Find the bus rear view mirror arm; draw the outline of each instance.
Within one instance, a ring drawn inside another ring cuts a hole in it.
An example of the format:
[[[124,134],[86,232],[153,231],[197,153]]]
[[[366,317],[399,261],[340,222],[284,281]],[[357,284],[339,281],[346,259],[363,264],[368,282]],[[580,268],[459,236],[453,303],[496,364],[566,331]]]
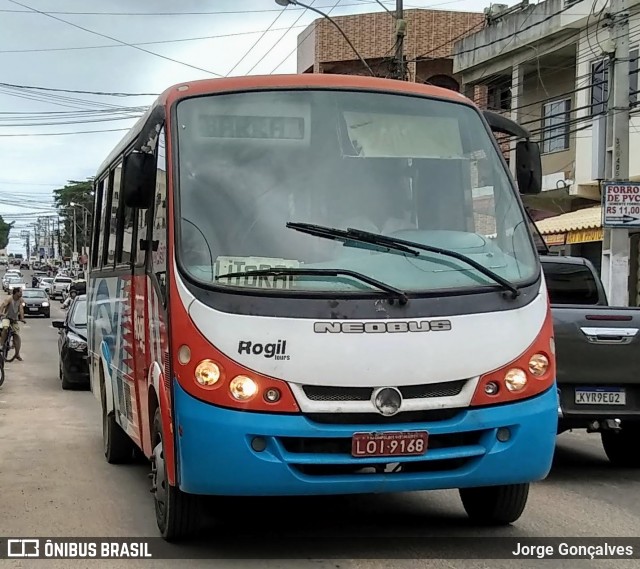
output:
[[[134,152],[125,157],[123,190],[125,205],[131,208],[138,209],[149,209],[153,204],[156,176],[156,161],[154,155],[142,152]]]

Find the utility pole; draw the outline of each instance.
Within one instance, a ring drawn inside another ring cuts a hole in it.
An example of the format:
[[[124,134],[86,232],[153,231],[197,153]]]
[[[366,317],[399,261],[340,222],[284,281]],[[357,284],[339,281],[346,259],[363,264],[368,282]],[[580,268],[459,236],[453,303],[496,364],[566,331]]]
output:
[[[607,176],[610,182],[629,182],[629,95],[630,89],[629,74],[630,70],[629,51],[629,23],[628,0],[611,0],[611,40],[613,48],[613,55],[609,60],[609,92],[607,138]],[[621,306],[629,306],[630,248],[629,230],[625,228],[613,228],[604,230],[603,249],[603,263],[602,274],[608,299],[610,304]]]
[[[60,222],[59,218],[55,218],[56,228],[57,226],[56,233],[57,242],[58,250],[58,258],[61,259],[63,255],[62,243],[61,238]],[[55,247],[55,245],[53,245],[53,240],[52,242],[52,246]]]
[[[72,259],[77,256],[78,249],[77,246],[77,232],[76,213],[76,209],[74,206],[73,211],[73,248]]]
[[[406,67],[404,57],[404,39],[406,35],[406,22],[404,19],[403,0],[396,0],[396,57],[396,67],[397,79],[404,81],[406,78]]]

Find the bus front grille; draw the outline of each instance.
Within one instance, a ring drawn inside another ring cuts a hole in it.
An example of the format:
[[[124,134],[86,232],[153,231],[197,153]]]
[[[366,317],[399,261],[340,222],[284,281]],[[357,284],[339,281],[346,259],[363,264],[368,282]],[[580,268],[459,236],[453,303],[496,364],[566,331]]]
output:
[[[368,387],[350,387],[318,386],[304,385],[302,388],[306,397],[311,401],[322,402],[331,402],[366,401],[370,400],[374,392],[374,388]],[[453,397],[459,395],[466,384],[467,380],[450,381],[452,382],[406,386],[398,387],[404,399],[421,399],[447,397]]]
[[[426,454],[417,456],[354,457],[352,453],[352,436],[334,437],[278,437],[273,441],[283,461],[293,470],[302,475],[311,476],[351,476],[383,474],[392,476],[410,473],[420,473],[452,471],[462,468],[486,454],[488,441],[496,437],[493,428],[466,432],[429,434]]]

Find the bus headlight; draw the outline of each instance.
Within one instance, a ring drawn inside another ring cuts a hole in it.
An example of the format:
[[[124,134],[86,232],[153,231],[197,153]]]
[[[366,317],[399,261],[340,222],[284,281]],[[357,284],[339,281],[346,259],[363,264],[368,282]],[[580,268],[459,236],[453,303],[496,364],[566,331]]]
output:
[[[203,360],[196,366],[195,375],[196,380],[200,385],[210,387],[214,385],[219,381],[221,374],[219,366],[214,362],[210,360]]]
[[[532,375],[536,377],[540,377],[544,375],[547,371],[549,367],[549,360],[545,355],[540,353],[536,353],[530,358],[529,365],[529,370]]]
[[[237,401],[247,401],[254,397],[258,391],[258,385],[254,380],[246,376],[241,375],[237,376],[230,382],[229,387],[231,394]]]
[[[526,374],[523,370],[516,368],[512,368],[506,372],[504,380],[506,386],[508,390],[512,392],[521,391],[525,387],[527,382],[527,378]]]

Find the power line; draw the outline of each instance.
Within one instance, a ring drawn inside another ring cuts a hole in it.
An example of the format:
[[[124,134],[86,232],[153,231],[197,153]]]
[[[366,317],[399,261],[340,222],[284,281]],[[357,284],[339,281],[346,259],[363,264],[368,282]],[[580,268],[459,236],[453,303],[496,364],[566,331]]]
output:
[[[279,19],[283,16],[289,6],[287,5],[281,9],[276,17],[269,26],[251,46],[245,52],[242,56],[232,68],[227,72],[225,76],[228,77],[246,58],[260,42],[265,36],[272,28]]]
[[[16,0],[8,0],[9,2],[23,7],[47,17],[60,22],[81,30],[127,46],[137,50],[163,59],[178,64],[203,72],[220,77],[222,77],[222,75],[207,69],[202,68],[188,63],[171,58],[121,40],[109,35],[103,34],[48,13],[31,7]]]
[[[129,131],[131,128],[121,128],[119,129],[110,129],[100,130],[80,131],[71,132],[55,133],[32,133],[10,134],[0,134],[0,138],[15,137],[55,136],[77,135],[84,134],[104,133],[113,132],[118,132]]]
[[[272,70],[270,74],[274,74],[299,48],[311,35],[315,29],[311,28],[302,40],[298,42],[298,45]],[[342,0],[337,0],[333,6],[325,14],[330,15],[333,10],[337,8],[341,1]]]
[[[162,45],[176,43],[200,41],[259,34],[264,32],[264,30],[240,32],[226,34],[219,34],[215,35],[173,39],[174,40],[160,40],[144,42],[132,42],[131,46],[158,45]],[[115,44],[88,46],[76,46],[53,48],[10,49],[8,50],[0,50],[0,54],[5,53],[32,53],[39,52],[70,51],[115,48],[130,47],[119,43]],[[288,27],[272,28],[271,32],[281,31],[291,29]],[[302,28],[306,26],[293,26]]]
[[[304,16],[307,13],[308,9],[304,7],[304,10],[288,29],[284,33],[272,46],[269,50],[267,50],[257,62],[247,71],[246,75],[248,75],[259,65],[288,34]],[[312,0],[310,5],[314,4],[316,0]]]
[[[2,86],[20,89],[27,89],[54,92],[72,93],[79,94],[87,94],[103,96],[125,97],[142,96],[158,96],[158,93],[135,93],[113,92],[79,90],[56,88],[37,86],[31,86],[15,84],[0,82],[0,86]]]
[[[144,17],[153,16],[182,16],[205,15],[234,15],[247,14],[270,13],[278,12],[280,9],[251,9],[249,10],[226,10],[204,11],[176,12],[101,12],[79,11],[47,11],[46,14],[59,15],[78,15],[101,16],[140,16]],[[384,4],[378,0],[366,0],[343,5],[344,7],[351,6],[360,6],[364,4],[378,4],[384,7]],[[28,14],[29,12],[25,10],[5,9],[0,9],[0,13],[11,13]],[[457,0],[440,3],[443,5],[457,3],[462,0]],[[300,11],[304,8],[292,8],[291,10]],[[320,9],[327,8],[331,6],[321,6]]]
[[[175,12],[168,11],[160,12],[106,12],[84,11],[59,11],[51,10],[47,11],[48,14],[61,15],[74,15],[124,17],[133,17],[188,16],[196,16],[217,15],[215,16],[250,14],[273,13],[280,10],[274,8],[272,9],[227,10],[201,11]],[[355,6],[360,6],[370,4],[377,4],[388,10],[384,5],[386,3],[393,4],[396,0],[359,0],[355,2],[341,5],[344,7]],[[406,7],[414,9],[430,9],[436,7],[461,3],[463,0],[447,0],[447,1],[421,6],[412,5]],[[7,13],[28,14],[32,13],[27,10],[5,9],[0,9],[0,13]],[[292,7],[290,11],[298,11],[303,10],[303,8]],[[329,5],[318,7],[321,9],[331,8]]]

